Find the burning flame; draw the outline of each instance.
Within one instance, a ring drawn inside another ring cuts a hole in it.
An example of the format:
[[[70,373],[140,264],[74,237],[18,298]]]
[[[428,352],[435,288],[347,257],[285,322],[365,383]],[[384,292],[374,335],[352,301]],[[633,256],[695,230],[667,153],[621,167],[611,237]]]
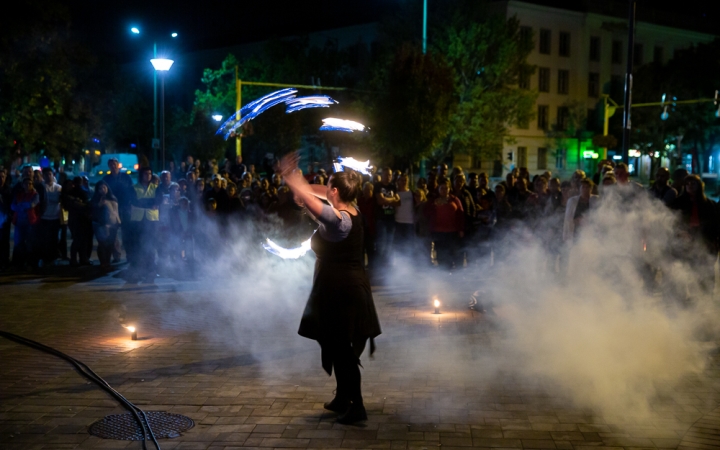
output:
[[[262,245],[267,251],[276,255],[284,259],[297,259],[303,256],[311,249],[310,244],[311,239],[308,239],[302,243],[300,247],[295,248],[291,249],[286,249],[278,245],[268,238],[266,238],[266,243]]]
[[[135,332],[136,328],[133,326],[127,326],[123,325],[126,329],[132,333],[133,332]]]
[[[346,167],[354,170],[361,173],[369,175],[371,167],[369,159],[364,162],[358,161],[351,157],[343,157],[339,156],[337,159],[339,161],[335,165],[335,170],[340,171],[338,166],[342,167]]]
[[[434,302],[434,306],[435,308],[439,308],[440,304],[440,301],[437,299],[435,299]]]

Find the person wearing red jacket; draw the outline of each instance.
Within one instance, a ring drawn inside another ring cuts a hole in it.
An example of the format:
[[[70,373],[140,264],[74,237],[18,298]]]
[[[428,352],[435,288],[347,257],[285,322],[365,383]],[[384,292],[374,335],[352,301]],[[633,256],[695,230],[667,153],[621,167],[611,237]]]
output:
[[[38,206],[40,202],[39,194],[35,189],[31,178],[25,177],[22,181],[22,190],[16,193],[11,206],[13,213],[13,224],[15,228],[13,258],[13,263],[16,267],[21,268],[27,263],[33,260],[32,256],[36,246],[34,244],[37,239],[37,235],[36,225],[39,220],[39,215]]]
[[[450,183],[448,179],[438,185],[438,196],[432,201],[427,204],[425,212],[429,216],[431,236],[435,244],[438,266],[446,268],[451,270],[462,262],[457,260],[458,253],[457,249],[459,241],[464,235],[465,223],[465,217],[462,204],[456,196],[451,194]]]

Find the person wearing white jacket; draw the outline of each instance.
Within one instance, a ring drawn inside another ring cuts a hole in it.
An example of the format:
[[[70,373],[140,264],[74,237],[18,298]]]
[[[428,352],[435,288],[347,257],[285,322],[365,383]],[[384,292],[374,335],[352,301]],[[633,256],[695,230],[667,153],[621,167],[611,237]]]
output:
[[[595,195],[591,195],[594,183],[590,179],[586,178],[581,181],[580,191],[580,195],[572,197],[568,200],[565,213],[563,232],[563,240],[566,242],[571,242],[575,239],[576,233],[586,220],[590,211],[596,207],[599,201],[599,196]]]

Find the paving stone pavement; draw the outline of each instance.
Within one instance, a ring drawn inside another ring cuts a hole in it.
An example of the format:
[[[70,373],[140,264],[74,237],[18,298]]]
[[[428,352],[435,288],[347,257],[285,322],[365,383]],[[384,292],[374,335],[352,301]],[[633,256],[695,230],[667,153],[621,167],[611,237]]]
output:
[[[534,449],[588,450],[701,449],[720,448],[720,388],[717,359],[710,363],[703,378],[689,377],[652,401],[649,417],[604,416],[576,405],[568,393],[541,379],[482,366],[497,351],[494,345],[503,331],[496,316],[468,311],[466,289],[450,279],[445,287],[442,314],[434,315],[426,294],[412,281],[403,286],[375,286],[374,293],[383,328],[375,358],[362,357],[363,391],[369,418],[361,427],[335,424],[335,415],[323,409],[323,402],[331,400],[335,382],[320,367],[318,345],[295,334],[306,293],[297,292],[297,303],[253,304],[251,290],[228,289],[221,280],[185,281],[159,279],[156,286],[129,285],[111,276],[85,280],[62,277],[27,277],[0,277],[0,329],[50,345],[85,362],[127,398],[145,410],[178,413],[192,418],[197,425],[177,438],[160,440],[163,449],[232,449],[241,448]],[[0,447],[4,449],[142,448],[139,442],[100,439],[87,433],[88,426],[107,415],[124,411],[114,400],[73,371],[65,362],[0,338]],[[120,325],[121,317],[137,325],[140,339],[134,342]]]

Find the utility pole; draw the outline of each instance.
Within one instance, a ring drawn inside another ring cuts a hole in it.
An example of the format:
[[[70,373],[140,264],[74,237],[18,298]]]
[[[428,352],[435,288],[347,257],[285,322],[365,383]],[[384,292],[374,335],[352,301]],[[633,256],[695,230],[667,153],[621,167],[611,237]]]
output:
[[[623,161],[627,164],[629,160],[628,153],[630,141],[631,121],[632,93],[634,49],[635,23],[636,5],[635,0],[629,0],[628,23],[628,38],[627,65],[625,77],[625,85],[623,109],[623,129],[622,152]]]

